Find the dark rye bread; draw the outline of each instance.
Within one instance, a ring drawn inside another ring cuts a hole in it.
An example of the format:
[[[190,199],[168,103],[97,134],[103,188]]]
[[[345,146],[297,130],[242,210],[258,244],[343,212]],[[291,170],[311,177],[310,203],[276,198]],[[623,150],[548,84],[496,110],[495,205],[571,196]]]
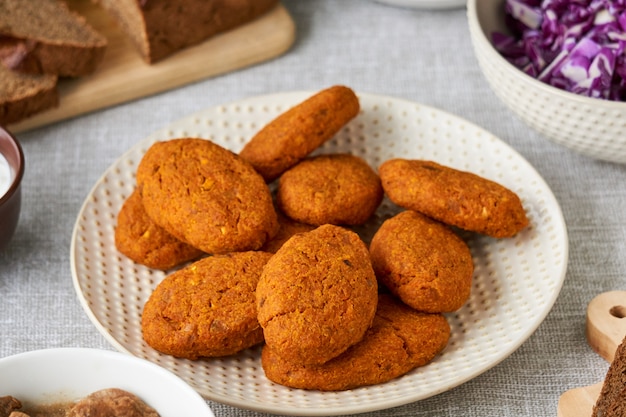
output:
[[[5,125],[19,121],[34,114],[50,108],[57,107],[59,100],[58,93],[56,88],[57,78],[55,75],[24,74],[12,71],[0,65],[0,125]]]
[[[23,72],[55,74],[61,76],[75,77],[93,73],[102,60],[107,46],[107,39],[91,27],[83,17],[71,11],[64,2],[57,0],[0,0],[0,60],[9,68]]]
[[[188,46],[196,44],[212,36],[244,24],[267,12],[278,3],[278,0],[181,0],[174,2],[170,0],[93,0],[107,10],[130,39],[146,62],[154,63]]]
[[[592,417],[626,417],[626,336],[617,349],[613,360],[606,375],[600,395],[593,409]]]

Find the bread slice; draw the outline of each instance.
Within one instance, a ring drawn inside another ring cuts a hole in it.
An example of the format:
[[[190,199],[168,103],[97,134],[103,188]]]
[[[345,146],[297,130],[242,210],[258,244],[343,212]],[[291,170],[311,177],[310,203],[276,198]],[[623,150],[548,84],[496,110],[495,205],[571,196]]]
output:
[[[16,72],[8,69],[0,64],[0,125],[6,125],[17,122],[34,114],[50,108],[56,107],[60,101],[56,87],[57,81],[57,76],[53,75],[27,74]]]
[[[603,415],[601,416],[608,417],[626,417],[626,385],[621,391],[613,402],[606,409],[603,414],[598,414],[598,416]]]
[[[93,0],[107,10],[138,50],[145,61],[149,63],[154,63],[188,46],[196,44],[212,36],[244,24],[267,12],[278,3],[278,0],[181,0],[174,2],[170,0]]]
[[[75,77],[92,73],[103,59],[107,44],[107,39],[88,24],[83,17],[71,11],[64,2],[57,0],[0,0],[0,58],[5,66],[12,69],[32,73],[44,73]]]
[[[626,336],[617,349],[613,360],[606,375],[600,395],[593,409],[592,417],[626,417]]]

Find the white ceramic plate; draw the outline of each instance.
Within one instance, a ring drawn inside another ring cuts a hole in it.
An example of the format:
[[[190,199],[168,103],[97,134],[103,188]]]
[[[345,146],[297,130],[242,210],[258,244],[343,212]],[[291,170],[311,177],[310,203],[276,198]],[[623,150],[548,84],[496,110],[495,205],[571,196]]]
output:
[[[244,408],[271,413],[302,415],[338,415],[378,410],[420,400],[450,389],[481,374],[507,357],[531,335],[549,312],[561,288],[567,267],[568,251],[567,233],[561,210],[550,189],[530,164],[511,148],[488,132],[460,118],[417,103],[381,96],[360,94],[361,113],[315,153],[350,152],[364,158],[375,168],[391,157],[430,159],[495,180],[519,194],[532,225],[513,238],[498,240],[472,234],[464,235],[471,249],[475,265],[473,289],[468,303],[457,312],[447,315],[452,328],[451,339],[443,354],[430,364],[388,383],[342,392],[322,392],[290,389],[270,382],[265,377],[259,360],[260,348],[250,349],[231,357],[193,361],[178,359],[160,354],[145,344],[141,336],[140,317],[144,303],[165,274],[135,264],[116,251],[113,235],[117,213],[135,186],[135,169],[146,150],[156,141],[186,136],[208,138],[236,153],[267,122],[312,94],[305,92],[295,92],[247,99],[199,112],[149,136],[134,146],[109,167],[87,197],[77,219],[72,239],[71,260],[74,285],[81,303],[94,324],[116,348],[147,359],[175,372],[208,399]],[[367,241],[381,222],[399,210],[385,200],[373,221],[359,230]]]
[[[376,0],[377,2],[395,6],[411,8],[424,9],[448,9],[464,7],[467,0]]]
[[[136,395],[159,413],[161,417],[178,417],[182,416],[209,417],[214,416],[204,399],[195,390],[174,374],[148,361],[123,353],[95,349],[73,348],[54,348],[27,352],[0,359],[0,396],[10,395],[24,402],[36,405],[75,401],[101,389],[112,388],[120,388]]]

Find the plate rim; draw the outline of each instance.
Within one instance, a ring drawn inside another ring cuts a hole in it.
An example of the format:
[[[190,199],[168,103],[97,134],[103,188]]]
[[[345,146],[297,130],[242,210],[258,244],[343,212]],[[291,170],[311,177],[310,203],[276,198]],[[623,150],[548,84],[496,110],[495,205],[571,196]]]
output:
[[[358,97],[381,102],[386,101],[402,103],[406,105],[418,106],[422,109],[456,120],[478,131],[489,135],[516,158],[516,163],[523,163],[526,169],[532,172],[546,193],[544,197],[550,204],[554,211],[552,220],[562,228],[563,234],[559,235],[562,251],[560,276],[554,280],[555,285],[554,290],[547,299],[544,309],[537,315],[534,322],[512,343],[505,349],[498,352],[497,359],[478,367],[463,377],[432,392],[420,395],[399,397],[389,400],[378,401],[375,405],[369,404],[360,405],[356,404],[317,409],[309,408],[305,409],[290,405],[267,405],[256,402],[249,404],[221,395],[209,395],[199,392],[205,399],[242,409],[266,413],[299,416],[322,416],[356,414],[392,408],[423,400],[453,389],[471,380],[497,366],[508,358],[533,335],[552,310],[565,281],[569,259],[569,242],[567,227],[561,207],[552,190],[533,165],[510,145],[484,128],[466,119],[438,108],[405,98],[366,92],[356,92]],[[120,160],[135,152],[137,148],[158,140],[156,136],[172,130],[177,126],[196,119],[205,112],[252,101],[290,99],[297,102],[298,98],[309,96],[317,92],[308,90],[293,90],[245,97],[214,105],[192,113],[168,124],[152,132],[132,145],[109,165],[91,188],[81,206],[72,234],[70,259],[73,285],[83,309],[100,333],[118,350],[136,356],[109,333],[90,308],[81,288],[76,267],[76,246],[82,214],[94,193]]]

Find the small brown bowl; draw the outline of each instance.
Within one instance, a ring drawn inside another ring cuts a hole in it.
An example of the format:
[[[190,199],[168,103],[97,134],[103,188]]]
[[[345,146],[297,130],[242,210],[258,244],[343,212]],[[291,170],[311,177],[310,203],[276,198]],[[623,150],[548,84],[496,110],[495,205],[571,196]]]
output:
[[[24,155],[20,144],[16,138],[4,128],[0,127],[0,157],[3,157],[8,163],[10,172],[8,189],[0,184],[0,250],[5,248],[15,232],[19,220],[21,205],[21,183],[25,167]],[[3,189],[6,192],[2,193]]]

